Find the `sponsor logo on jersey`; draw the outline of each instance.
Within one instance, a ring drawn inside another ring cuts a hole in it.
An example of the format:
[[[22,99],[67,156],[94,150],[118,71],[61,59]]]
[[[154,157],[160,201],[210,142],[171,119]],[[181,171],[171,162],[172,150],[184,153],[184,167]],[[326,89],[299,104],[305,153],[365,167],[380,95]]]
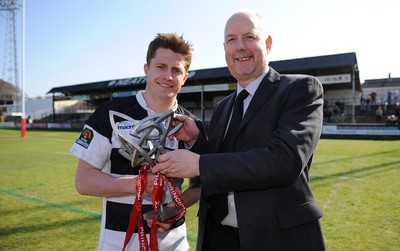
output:
[[[134,128],[134,126],[132,125],[118,125],[118,130],[130,130]]]
[[[81,133],[79,137],[75,142],[76,143],[87,149],[89,146],[93,138],[93,131],[91,129],[85,128]]]

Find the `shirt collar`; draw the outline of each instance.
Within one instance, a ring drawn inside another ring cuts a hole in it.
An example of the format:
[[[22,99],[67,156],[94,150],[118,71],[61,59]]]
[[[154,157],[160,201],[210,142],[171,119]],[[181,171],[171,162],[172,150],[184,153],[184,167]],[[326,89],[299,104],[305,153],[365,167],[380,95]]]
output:
[[[269,70],[269,66],[265,72],[264,72],[258,77],[249,83],[245,89],[246,89],[251,96],[254,96],[255,92],[260,84],[261,82],[267,74]],[[239,85],[241,84],[237,83],[237,94],[241,92],[244,88]]]
[[[147,106],[147,104],[143,96],[143,90],[141,90],[136,94],[136,98],[140,106],[147,111],[149,116],[154,115],[158,114],[155,112]],[[176,100],[174,107],[171,109],[175,112],[177,110],[178,106],[178,101]]]

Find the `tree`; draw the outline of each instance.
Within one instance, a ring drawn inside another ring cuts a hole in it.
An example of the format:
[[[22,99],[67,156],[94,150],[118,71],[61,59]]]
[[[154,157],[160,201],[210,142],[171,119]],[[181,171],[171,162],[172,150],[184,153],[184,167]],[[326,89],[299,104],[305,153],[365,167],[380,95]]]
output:
[[[12,105],[16,102],[18,95],[18,89],[13,85],[1,79],[0,78],[0,114],[1,116],[5,110],[6,112],[6,108],[1,106],[6,105]]]

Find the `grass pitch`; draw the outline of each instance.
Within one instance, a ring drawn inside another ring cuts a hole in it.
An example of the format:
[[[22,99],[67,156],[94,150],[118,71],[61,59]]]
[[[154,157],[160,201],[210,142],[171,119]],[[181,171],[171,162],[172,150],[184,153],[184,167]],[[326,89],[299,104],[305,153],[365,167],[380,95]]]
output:
[[[101,207],[101,199],[92,197],[79,195],[74,189],[74,181],[77,159],[68,151],[79,132],[43,131],[27,131],[27,138],[22,138],[19,130],[0,129],[0,250],[95,250],[98,242]],[[328,250],[400,250],[400,141],[346,140],[334,140],[322,139],[317,147],[311,171],[311,185],[314,195],[324,214],[322,224]],[[188,209],[187,221],[189,240],[193,251],[196,242],[197,226],[197,205]]]

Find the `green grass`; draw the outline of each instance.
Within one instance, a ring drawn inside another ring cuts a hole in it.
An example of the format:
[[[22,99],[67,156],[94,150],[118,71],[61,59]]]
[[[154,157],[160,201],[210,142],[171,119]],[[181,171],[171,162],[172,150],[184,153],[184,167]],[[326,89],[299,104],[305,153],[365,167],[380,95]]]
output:
[[[322,140],[317,148],[311,174],[311,185],[317,201],[325,214],[322,221],[326,239],[329,250],[400,250],[400,141],[345,140]]]
[[[18,130],[0,129],[0,250],[95,250],[97,245],[101,210],[101,199],[92,197],[79,195],[74,189],[74,179],[77,159],[67,152],[79,133],[75,132],[43,131],[27,131],[27,138],[21,138]],[[322,139],[318,145],[311,171],[311,184],[316,200],[324,212],[322,223],[328,250],[400,250],[400,141],[346,140],[334,140]],[[197,205],[188,209],[187,221],[189,240],[193,251],[196,242],[197,224]]]

